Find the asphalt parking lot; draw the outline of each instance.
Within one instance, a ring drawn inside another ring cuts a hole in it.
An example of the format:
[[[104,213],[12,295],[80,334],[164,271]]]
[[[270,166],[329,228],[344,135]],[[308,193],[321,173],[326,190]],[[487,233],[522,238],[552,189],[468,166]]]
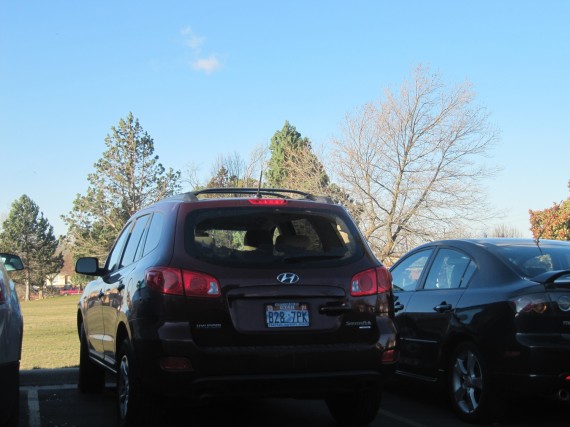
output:
[[[65,427],[118,426],[115,414],[115,393],[113,381],[109,380],[105,391],[100,394],[80,394],[76,387],[77,369],[64,369],[22,371],[20,391],[20,427]],[[188,407],[181,402],[164,406],[156,423],[161,426],[232,426],[255,427],[259,426],[284,427],[332,427],[336,426],[323,402],[288,399],[261,399],[218,403],[196,408]],[[471,425],[457,420],[448,408],[444,399],[430,388],[414,387],[398,384],[388,386],[384,394],[380,411],[372,427],[466,427]],[[499,420],[483,426],[504,427],[540,426],[545,427],[567,427],[570,407],[557,402],[533,400],[510,405],[504,416]]]

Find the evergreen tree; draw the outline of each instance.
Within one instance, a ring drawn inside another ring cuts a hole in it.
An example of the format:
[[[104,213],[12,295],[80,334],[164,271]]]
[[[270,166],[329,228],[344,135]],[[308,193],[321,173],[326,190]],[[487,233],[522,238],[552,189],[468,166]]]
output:
[[[63,266],[63,255],[57,252],[59,241],[54,235],[52,227],[39,209],[38,205],[26,195],[22,195],[19,199],[14,202],[6,220],[3,222],[0,234],[0,247],[2,251],[11,252],[19,255],[22,259],[26,268],[23,273],[26,290],[25,300],[29,300],[30,286],[38,286],[42,293],[47,278],[59,272]]]
[[[145,206],[180,191],[180,171],[166,170],[158,161],[159,157],[154,154],[154,141],[143,129],[138,120],[130,112],[125,119],[120,119],[118,127],[111,127],[112,133],[105,138],[107,149],[94,165],[95,171],[88,175],[89,186],[85,195],[77,195],[72,211],[68,215],[62,217],[68,226],[68,241],[75,257],[88,255],[105,258],[119,232],[129,217]]]
[[[294,126],[290,125],[287,120],[280,131],[276,131],[271,139],[270,148],[271,155],[265,175],[270,186],[277,188],[281,188],[288,187],[310,191],[321,190],[317,192],[324,192],[329,184],[329,178],[326,173],[323,166],[317,157],[313,152],[310,140],[299,133]],[[301,173],[305,174],[309,173],[309,177],[303,177],[303,179],[299,179]]]

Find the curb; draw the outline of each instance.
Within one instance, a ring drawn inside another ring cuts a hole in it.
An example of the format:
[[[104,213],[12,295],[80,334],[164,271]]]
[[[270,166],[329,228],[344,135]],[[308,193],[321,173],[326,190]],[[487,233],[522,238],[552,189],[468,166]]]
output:
[[[44,369],[20,370],[20,386],[26,387],[27,386],[38,386],[62,384],[77,384],[78,374],[78,368],[58,368],[56,369]]]

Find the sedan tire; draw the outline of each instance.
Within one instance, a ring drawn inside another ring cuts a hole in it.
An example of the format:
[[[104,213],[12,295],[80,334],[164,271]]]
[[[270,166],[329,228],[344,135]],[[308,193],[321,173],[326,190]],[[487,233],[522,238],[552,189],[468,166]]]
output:
[[[453,353],[449,367],[448,383],[450,400],[453,408],[460,418],[468,422],[479,422],[487,420],[496,415],[496,411],[498,407],[498,397],[491,386],[489,372],[484,360],[476,346],[468,341],[457,346]]]

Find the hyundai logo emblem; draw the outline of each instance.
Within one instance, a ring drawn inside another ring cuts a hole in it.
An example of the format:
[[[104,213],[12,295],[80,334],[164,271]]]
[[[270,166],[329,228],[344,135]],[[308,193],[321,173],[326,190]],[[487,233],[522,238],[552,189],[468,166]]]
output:
[[[282,283],[285,284],[293,284],[297,283],[300,279],[298,275],[294,273],[282,273],[277,276],[277,280]]]

